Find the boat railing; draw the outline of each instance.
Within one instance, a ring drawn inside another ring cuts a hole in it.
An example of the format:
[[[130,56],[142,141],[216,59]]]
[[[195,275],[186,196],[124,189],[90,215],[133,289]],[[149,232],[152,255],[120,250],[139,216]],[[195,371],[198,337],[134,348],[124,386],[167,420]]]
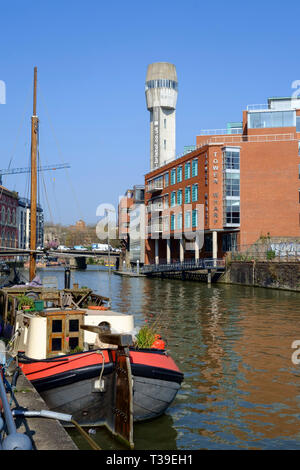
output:
[[[0,344],[0,400],[2,403],[4,421],[0,420],[0,430],[1,436],[5,424],[6,431],[4,439],[0,441],[0,450],[32,450],[32,444],[30,438],[26,435],[16,431],[17,430],[13,415],[11,410],[6,391],[5,383],[7,382],[5,376],[6,357],[7,355],[4,343],[2,341]]]

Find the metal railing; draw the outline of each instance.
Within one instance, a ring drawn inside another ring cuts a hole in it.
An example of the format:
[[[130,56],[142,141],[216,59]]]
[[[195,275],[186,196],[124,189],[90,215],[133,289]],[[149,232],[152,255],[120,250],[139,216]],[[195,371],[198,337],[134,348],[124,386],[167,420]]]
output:
[[[160,232],[163,232],[163,223],[153,223],[155,224],[148,225],[147,228],[147,232],[148,234]]]
[[[160,211],[164,210],[164,203],[162,202],[158,202],[156,203],[148,204],[147,207],[147,211],[148,213],[153,212]]]
[[[214,129],[200,130],[200,134],[198,135],[225,135],[242,134],[243,130],[242,128],[227,128],[225,129]]]
[[[209,144],[214,144],[212,143],[221,144],[219,143],[226,144],[237,144],[245,142],[248,143],[256,143],[286,141],[290,141],[297,140],[294,134],[291,133],[287,134],[277,134],[255,135],[229,135],[216,137],[212,137],[204,141],[197,145],[197,149],[201,148]]]
[[[150,192],[162,190],[164,188],[163,181],[162,179],[158,180],[154,180],[150,181],[147,185],[147,192]]]
[[[286,262],[292,261],[295,262],[300,262],[300,244],[292,242],[286,242],[276,243],[270,242],[272,243],[259,243],[255,245],[240,245],[233,251],[228,254],[228,259],[231,259],[233,261],[263,261]]]
[[[5,450],[32,450],[32,444],[30,439],[28,436],[17,431],[16,425],[8,399],[5,384],[9,386],[6,380],[5,374],[5,370],[7,358],[7,354],[3,340],[0,343],[0,400],[2,404],[4,422],[0,416],[0,449]],[[4,431],[4,423],[5,425],[5,431],[6,437],[2,440],[3,436],[2,432]]]
[[[146,265],[141,268],[141,273],[146,274],[154,273],[171,272],[193,271],[196,270],[207,270],[214,269],[223,270],[225,267],[225,259],[202,259],[194,260],[196,259],[186,260],[182,262],[163,263]]]
[[[263,104],[255,104],[247,105],[247,111],[266,110],[270,109],[268,104],[266,103]]]

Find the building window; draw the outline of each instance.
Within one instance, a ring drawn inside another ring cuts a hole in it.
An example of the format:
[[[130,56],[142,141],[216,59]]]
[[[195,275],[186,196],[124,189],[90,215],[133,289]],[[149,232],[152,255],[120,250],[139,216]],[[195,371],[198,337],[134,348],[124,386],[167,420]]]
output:
[[[190,228],[191,226],[191,213],[190,211],[186,211],[185,214],[185,228]]]
[[[223,234],[222,241],[222,251],[224,252],[235,251],[237,246],[237,234],[235,233],[230,233],[228,234]]]
[[[169,173],[166,173],[164,176],[164,180],[165,186],[166,188],[169,184]]]
[[[226,224],[239,224],[240,222],[240,201],[238,200],[226,200],[225,213],[225,220]]]
[[[258,112],[248,113],[248,128],[252,128],[254,129],[261,128],[292,127],[296,126],[295,111],[272,111],[268,112]]]
[[[196,209],[192,211],[192,227],[197,227],[198,223],[198,212]]]
[[[182,213],[179,213],[177,216],[177,229],[180,230],[182,229]]]
[[[235,150],[226,150],[224,153],[224,163],[225,169],[228,169],[239,170],[240,166],[240,154],[239,149]]]
[[[238,173],[234,173],[226,172],[225,176],[226,196],[240,196],[240,174]]]
[[[192,177],[198,176],[198,160],[196,159],[197,160],[193,160],[192,163]]]
[[[164,119],[164,127],[166,130],[166,119]]]
[[[177,90],[178,86],[177,82],[173,80],[163,79],[158,79],[154,80],[151,80],[146,82],[145,88],[146,92],[148,89],[155,88],[170,88],[176,90]]]
[[[177,169],[177,183],[182,182],[182,168],[180,165]]]
[[[240,221],[240,150],[237,148],[226,148],[223,154],[224,183],[224,225],[231,226],[235,226],[239,225]]]
[[[188,163],[185,163],[185,179],[189,179],[190,177],[190,162],[186,162]]]
[[[300,132],[300,116],[296,116],[296,132]]]
[[[192,202],[196,202],[198,199],[198,184],[194,184],[192,187]]]
[[[205,252],[209,253],[212,252],[212,238],[211,234],[207,234],[209,235],[205,235],[204,240],[204,248]]]
[[[171,207],[175,206],[176,204],[176,193],[174,190],[171,194]]]
[[[177,205],[182,205],[182,190],[178,190],[177,195]]]
[[[166,140],[164,138],[164,150],[166,150]]]
[[[174,185],[176,181],[176,171],[177,170],[173,169],[171,171],[171,185]]]
[[[170,226],[171,224],[171,230],[175,230],[175,214],[171,214],[171,221]]]
[[[190,187],[186,187],[185,190],[185,203],[187,204],[191,202],[191,194]]]

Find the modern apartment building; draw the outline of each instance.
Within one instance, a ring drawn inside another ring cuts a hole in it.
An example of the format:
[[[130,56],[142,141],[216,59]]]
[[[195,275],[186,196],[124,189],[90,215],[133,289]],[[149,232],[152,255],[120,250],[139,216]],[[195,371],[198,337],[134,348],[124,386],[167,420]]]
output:
[[[26,198],[20,198],[18,202],[17,220],[18,228],[18,248],[29,249],[30,245],[30,219],[31,215],[30,204],[30,200]],[[36,228],[37,226],[36,242],[37,246],[43,246],[44,236],[44,215],[42,207],[38,203],[37,208],[37,219]]]
[[[270,98],[266,105],[250,105],[243,113],[241,122],[230,122],[225,129],[201,131],[196,140],[196,150],[182,156],[150,172],[145,175],[145,202],[147,210],[147,224],[148,230],[145,251],[145,263],[156,263],[202,257],[221,257],[238,244],[241,249],[256,242],[261,236],[292,237],[300,236],[300,99],[286,98]],[[199,234],[203,228],[203,239],[198,237],[192,242],[193,232]]]
[[[119,227],[119,238],[124,241],[123,257],[124,256],[126,265],[144,264],[145,250],[145,236],[144,232],[145,222],[145,208],[144,204],[145,192],[144,185],[136,185],[131,189],[127,190],[124,196],[120,200],[118,209],[119,219],[118,223]]]

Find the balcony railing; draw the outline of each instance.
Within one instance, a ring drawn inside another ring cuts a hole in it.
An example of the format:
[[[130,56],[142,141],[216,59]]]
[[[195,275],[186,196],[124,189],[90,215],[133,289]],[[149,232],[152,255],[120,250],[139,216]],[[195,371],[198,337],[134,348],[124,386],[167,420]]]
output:
[[[164,221],[162,217],[157,217],[149,221],[149,225],[147,226],[147,230],[148,234],[160,232],[163,232],[163,229]]]
[[[148,233],[159,233],[163,232],[163,224],[161,223],[157,224],[153,224],[148,226]]]
[[[255,104],[247,105],[247,111],[251,111],[268,110],[269,108],[269,107],[267,103],[263,103],[265,104]]]
[[[242,134],[243,131],[242,128],[227,128],[225,129],[216,129],[200,130],[200,134],[198,135],[225,135]]]
[[[198,149],[209,144],[215,144],[213,143],[222,144],[237,144],[245,142],[247,143],[260,142],[260,143],[267,142],[290,141],[297,140],[294,134],[291,133],[287,134],[279,134],[257,135],[229,135],[216,137],[212,137],[203,142],[197,146]]]
[[[153,212],[163,211],[164,210],[164,206],[163,202],[159,202],[155,203],[149,204],[148,203],[147,210],[148,213]]]
[[[163,189],[163,180],[151,180],[147,185],[147,192],[152,192],[159,191]]]

